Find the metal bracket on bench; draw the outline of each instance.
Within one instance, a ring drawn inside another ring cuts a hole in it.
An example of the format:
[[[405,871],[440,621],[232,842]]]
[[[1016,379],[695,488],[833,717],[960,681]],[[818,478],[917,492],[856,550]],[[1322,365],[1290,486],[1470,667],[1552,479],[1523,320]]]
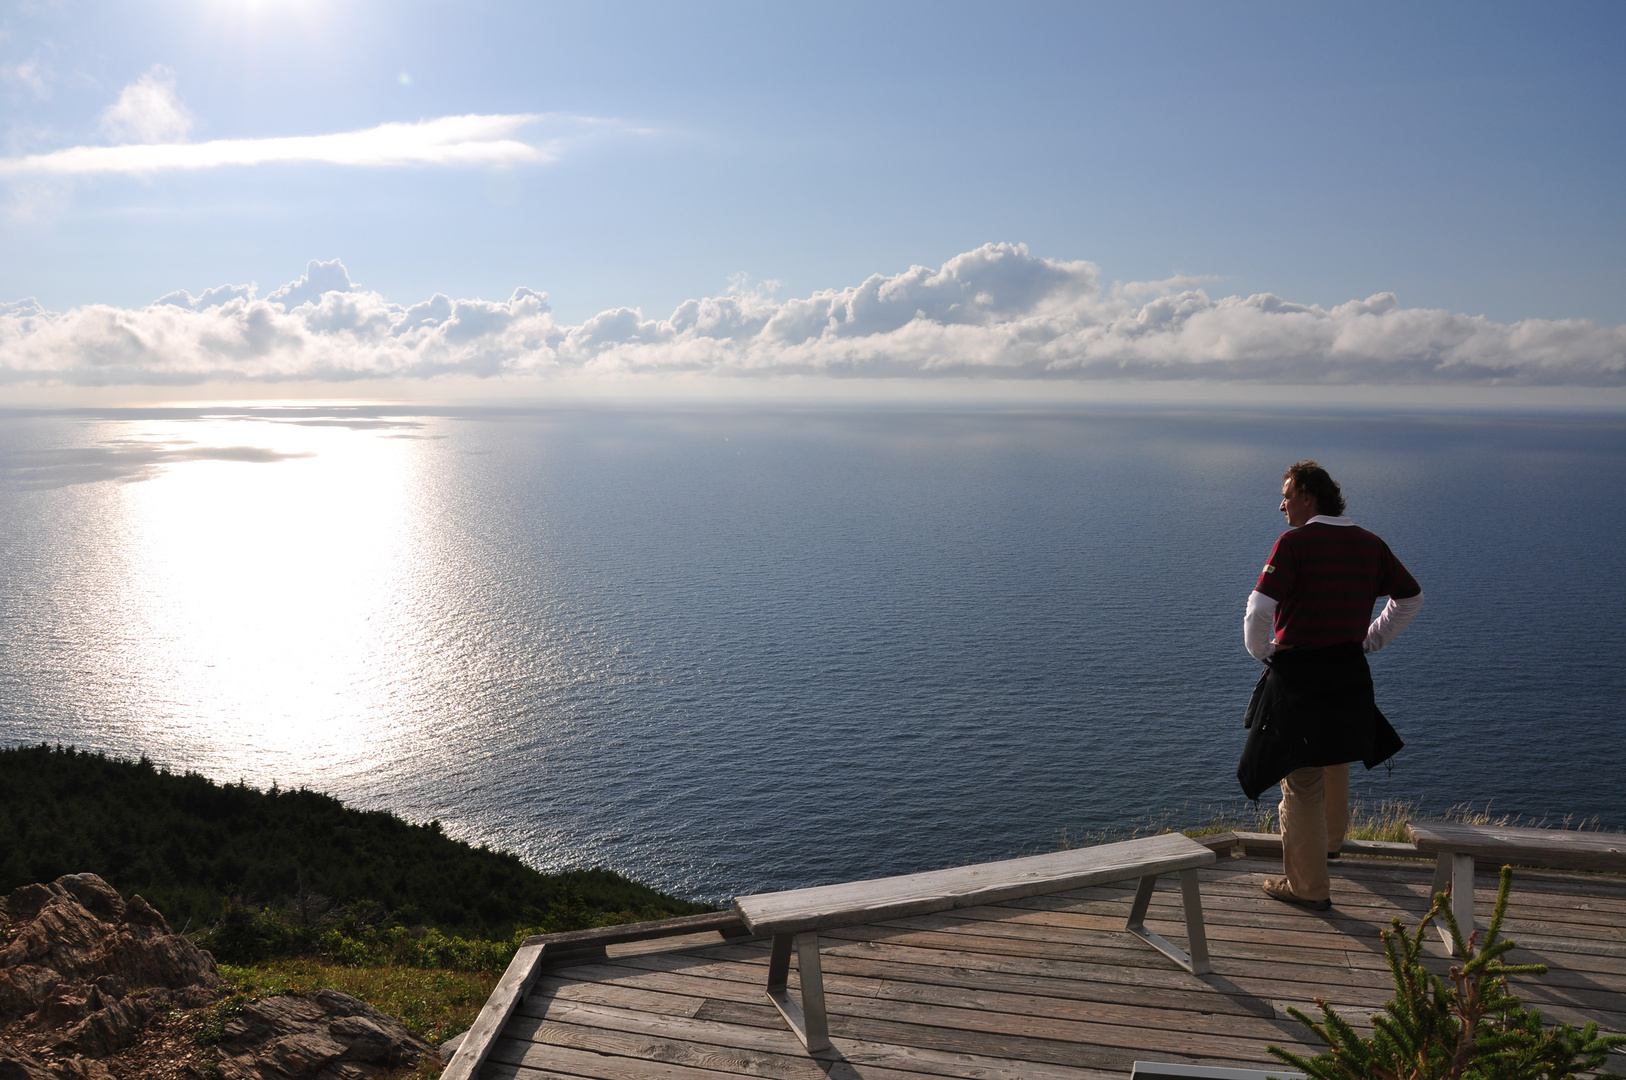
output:
[[[1438,855],[1436,871],[1430,893],[1430,900],[1450,884],[1450,908],[1465,939],[1475,930],[1473,901],[1474,889],[1475,859],[1473,855],[1441,851]],[[1449,927],[1442,922],[1435,924],[1449,954],[1456,955]]]
[[[824,997],[817,933],[810,932],[798,934],[775,934],[773,938],[767,989],[767,994],[809,1053],[817,1053],[831,1048]],[[801,1008],[791,998],[787,989],[790,956],[793,946],[797,955],[802,1002]]]
[[[1127,931],[1141,938],[1192,974],[1201,975],[1211,972],[1196,869],[1179,870],[1186,926],[1191,949],[1191,956],[1146,927],[1144,921],[1158,876],[1154,874],[1142,877],[1127,924]]]

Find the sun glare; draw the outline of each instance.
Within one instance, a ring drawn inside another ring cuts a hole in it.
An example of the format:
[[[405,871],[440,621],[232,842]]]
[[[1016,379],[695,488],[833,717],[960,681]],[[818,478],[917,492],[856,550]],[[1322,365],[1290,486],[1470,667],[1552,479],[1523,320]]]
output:
[[[345,428],[227,420],[149,425],[136,437],[192,450],[155,479],[127,486],[128,526],[139,554],[129,569],[129,586],[141,599],[131,608],[147,616],[133,657],[146,667],[145,677],[163,686],[171,724],[195,726],[194,739],[257,751],[268,768],[298,758],[313,768],[349,772],[367,768],[391,736],[388,686],[402,664],[411,665],[413,632],[402,624],[401,588],[410,575],[408,497],[415,443]],[[233,460],[228,451],[247,443],[272,452],[273,461]],[[215,459],[197,448],[226,448]]]

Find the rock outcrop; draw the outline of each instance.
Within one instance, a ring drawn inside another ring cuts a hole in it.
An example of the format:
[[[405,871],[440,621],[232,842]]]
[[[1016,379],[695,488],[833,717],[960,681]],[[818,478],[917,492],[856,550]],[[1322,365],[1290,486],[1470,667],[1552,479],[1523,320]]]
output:
[[[126,901],[97,875],[80,874],[19,888],[0,902],[0,1080],[115,1080],[135,1076],[200,1077],[212,1070],[226,1080],[364,1080],[436,1053],[397,1021],[352,996],[331,990],[220,1003],[220,1010],[241,1007],[225,1024],[216,1050],[197,1045],[204,1018],[222,1015],[206,1008],[222,996],[222,981],[212,956],[169,928],[162,916],[138,896]]]
[[[127,985],[166,990],[185,1008],[211,1002],[221,982],[214,960],[185,937],[172,933],[161,915],[137,895],[128,902],[95,874],[63,876],[49,885],[31,884],[12,891],[3,904],[12,934],[0,950],[0,1027],[34,1013],[40,1026],[74,1023],[77,1038],[99,1047],[123,1037],[139,1008],[123,1005]],[[103,1012],[115,1013],[96,1022],[92,1019]]]
[[[219,1068],[226,1080],[365,1080],[391,1068],[416,1064],[422,1058],[434,1058],[435,1051],[396,1020],[349,995],[331,990],[320,990],[309,994],[272,997],[249,1003],[226,1026],[219,1048],[223,1056]]]
[[[58,1077],[35,1058],[20,1049],[0,1045],[0,1080],[58,1080]]]
[[[172,932],[160,914],[138,896],[127,901],[95,874],[80,874],[15,889],[0,906],[0,1028],[17,1037],[0,1042],[0,1080],[114,1080],[104,1060],[140,1041],[154,1015],[176,1005],[195,1008],[213,1003],[222,982],[212,958],[185,938]]]

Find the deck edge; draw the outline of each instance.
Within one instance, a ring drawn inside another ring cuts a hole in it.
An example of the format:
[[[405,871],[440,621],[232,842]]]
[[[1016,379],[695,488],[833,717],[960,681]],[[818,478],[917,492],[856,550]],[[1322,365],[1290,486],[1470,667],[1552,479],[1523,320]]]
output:
[[[544,957],[555,959],[588,951],[601,951],[607,945],[715,930],[727,936],[745,936],[744,924],[736,914],[727,910],[666,919],[528,937],[524,940],[442,1074],[440,1080],[473,1080],[541,970]]]
[[[543,935],[534,935],[525,939],[523,945],[546,945],[551,958],[610,945],[714,930],[727,936],[744,936],[746,929],[742,919],[735,911],[725,910],[637,923],[630,923]]]
[[[1240,849],[1244,855],[1256,856],[1279,857],[1281,853],[1281,837],[1279,833],[1233,831],[1194,838],[1200,843],[1219,853]],[[1434,854],[1420,850],[1416,844],[1407,843],[1346,839],[1341,846],[1341,853],[1414,859],[1433,860]]]
[[[473,1080],[489,1055],[493,1045],[536,978],[546,944],[524,944],[518,950],[441,1076],[441,1080]]]

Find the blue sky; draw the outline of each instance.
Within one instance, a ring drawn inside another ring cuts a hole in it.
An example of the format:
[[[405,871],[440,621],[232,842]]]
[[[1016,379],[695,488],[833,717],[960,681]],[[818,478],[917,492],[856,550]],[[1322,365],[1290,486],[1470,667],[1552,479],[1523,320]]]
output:
[[[167,294],[255,283],[244,310],[307,273],[311,260],[343,260],[342,292],[379,297],[398,341],[400,312],[434,297],[512,306],[516,287],[545,293],[548,325],[479,359],[372,358],[348,368],[415,378],[541,371],[565,357],[564,336],[602,314],[635,308],[613,343],[621,370],[697,371],[720,361],[672,352],[685,329],[668,319],[684,301],[747,297],[745,340],[785,303],[949,263],[988,244],[1026,245],[997,271],[1072,283],[975,316],[1001,328],[1096,289],[1068,327],[1149,325],[1145,304],[1196,292],[1208,303],[1263,294],[1322,312],[1391,292],[1393,302],[1339,316],[1260,360],[1286,323],[1225,329],[1208,353],[1186,341],[1128,348],[1061,333],[1045,355],[1002,359],[1000,373],[1135,371],[1182,379],[1204,363],[1222,378],[1559,382],[1617,386],[1626,376],[1626,216],[1619,190],[1626,170],[1626,5],[849,4],[625,5],[182,0],[165,3],[22,3],[1,14],[0,301],[37,300],[0,344],[12,380],[91,381],[92,361],[42,361],[45,347],[101,355],[62,319],[100,304],[134,314]],[[63,152],[132,144],[212,146],[228,139],[255,164],[128,168]],[[340,368],[196,362],[152,377],[154,346],[117,362],[118,379],[328,379]],[[863,351],[751,360],[807,373],[919,371],[926,355],[876,338]],[[290,149],[246,141],[365,133],[432,144],[399,154],[335,163],[342,139]],[[1401,346],[1383,323],[1384,347],[1348,344],[1357,321],[1417,311],[1449,313]],[[494,118],[451,150],[423,124],[464,116]],[[1283,372],[1289,355],[1322,347],[1324,367]],[[601,342],[586,364],[606,366],[608,324],[574,338]],[[205,350],[212,329],[166,330]],[[1214,313],[1186,303],[1160,326]],[[950,329],[970,316],[931,313],[920,316]],[[310,316],[283,336],[320,332]],[[1117,296],[1111,282],[1152,283]]]

